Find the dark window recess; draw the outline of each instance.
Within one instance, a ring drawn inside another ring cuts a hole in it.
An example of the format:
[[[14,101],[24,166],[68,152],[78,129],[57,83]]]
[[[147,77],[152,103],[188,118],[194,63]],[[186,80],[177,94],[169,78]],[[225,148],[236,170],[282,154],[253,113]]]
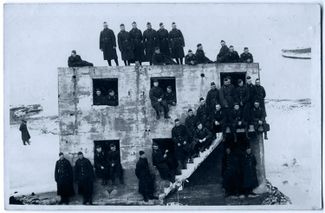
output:
[[[170,150],[170,152],[174,153],[174,143],[171,138],[162,138],[158,139],[153,139],[153,144],[157,144],[160,150],[162,150],[164,153],[166,149]]]
[[[175,102],[177,103],[176,85],[176,81],[175,77],[153,77],[152,76],[150,84],[152,89],[153,85],[153,81],[157,79],[159,83],[159,87],[163,89],[164,93],[167,93],[167,87],[170,86],[171,86],[172,90],[172,94],[173,92],[175,95]]]
[[[106,156],[107,156],[107,155],[110,150],[111,143],[112,145],[113,143],[116,147],[117,152],[120,153],[120,145],[119,140],[97,140],[99,141],[94,141],[94,155],[96,151],[96,147],[100,146],[101,148],[102,146],[102,150]]]
[[[116,78],[109,78],[105,79],[93,79],[93,105],[100,105],[117,106],[118,104],[118,79]]]
[[[221,85],[221,87],[224,83],[224,78],[229,77],[231,78],[231,82],[236,88],[238,85],[238,79],[242,79],[245,85],[246,81],[246,72],[233,72],[231,73],[220,73]]]

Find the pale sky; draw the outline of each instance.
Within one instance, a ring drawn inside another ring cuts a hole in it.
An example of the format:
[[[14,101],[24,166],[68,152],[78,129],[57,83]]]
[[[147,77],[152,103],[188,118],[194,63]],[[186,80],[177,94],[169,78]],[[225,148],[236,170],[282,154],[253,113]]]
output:
[[[107,62],[103,60],[102,53],[99,49],[99,34],[102,29],[102,22],[106,21],[117,36],[121,22],[126,25],[126,29],[130,30],[132,21],[138,22],[138,27],[143,33],[147,21],[151,22],[154,29],[158,29],[158,23],[163,22],[167,30],[171,30],[171,24],[174,20],[185,37],[185,53],[189,49],[196,50],[196,43],[202,43],[207,56],[214,61],[220,48],[219,43],[222,38],[229,45],[233,45],[240,55],[244,46],[248,46],[256,62],[260,63],[261,73],[261,81],[267,92],[267,98],[284,99],[309,98],[311,93],[311,82],[310,73],[312,69],[311,60],[294,60],[281,57],[281,48],[313,47],[313,40],[319,39],[319,7],[315,4],[258,4],[209,4],[14,4],[6,4],[5,9],[5,32],[4,36],[5,54],[5,83],[7,104],[15,105],[19,104],[42,103],[51,107],[52,112],[57,112],[57,67],[66,67],[68,57],[72,49],[76,49],[83,59],[91,62],[98,66],[106,66]],[[121,58],[119,50],[117,52],[119,59]]]

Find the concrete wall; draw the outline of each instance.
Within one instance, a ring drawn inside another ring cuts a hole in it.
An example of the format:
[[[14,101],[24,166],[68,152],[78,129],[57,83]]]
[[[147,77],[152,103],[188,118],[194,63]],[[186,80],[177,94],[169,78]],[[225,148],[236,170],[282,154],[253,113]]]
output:
[[[259,69],[258,64],[211,64],[192,66],[169,65],[171,66],[113,67],[59,68],[59,83],[59,108],[60,130],[60,151],[66,153],[67,157],[74,162],[78,151],[82,151],[86,157],[93,161],[94,140],[119,140],[122,166],[125,170],[125,181],[131,183],[135,183],[134,167],[137,159],[139,150],[145,150],[150,161],[151,157],[151,151],[152,139],[159,138],[170,138],[174,120],[177,116],[183,120],[185,119],[188,108],[197,109],[200,96],[205,97],[210,87],[210,82],[213,81],[220,87],[220,73],[231,72],[244,72],[252,77],[253,82],[259,75]],[[171,119],[166,120],[162,118],[157,121],[149,99],[150,81],[151,77],[175,77],[176,81],[177,106],[171,108],[170,113]],[[99,79],[101,78],[118,78],[119,106],[97,106],[93,105],[93,83],[92,79]],[[257,155],[264,155],[260,151]],[[262,137],[260,142],[263,143]]]

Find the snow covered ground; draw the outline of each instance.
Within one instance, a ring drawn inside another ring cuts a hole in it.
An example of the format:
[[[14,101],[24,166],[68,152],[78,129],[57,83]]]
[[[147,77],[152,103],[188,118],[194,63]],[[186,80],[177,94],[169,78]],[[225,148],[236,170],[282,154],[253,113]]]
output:
[[[319,141],[314,141],[310,140],[312,131],[310,123],[310,115],[312,108],[309,100],[297,101],[276,101],[272,100],[267,105],[268,115],[267,119],[271,126],[271,130],[269,133],[269,140],[265,142],[265,151],[266,173],[267,178],[272,184],[280,189],[285,195],[289,196],[295,208],[308,208],[317,207],[317,202],[320,198],[310,189],[313,187],[321,187],[312,183],[313,172],[310,166],[313,162],[311,143],[319,143]],[[53,173],[55,162],[58,158],[59,147],[58,124],[56,119],[45,119],[31,121],[29,124],[30,133],[32,137],[32,142],[30,146],[23,146],[20,137],[20,133],[17,125],[12,125],[5,141],[7,146],[6,155],[6,160],[7,171],[9,175],[9,190],[10,194],[16,191],[20,194],[26,194],[51,191],[56,190]]]

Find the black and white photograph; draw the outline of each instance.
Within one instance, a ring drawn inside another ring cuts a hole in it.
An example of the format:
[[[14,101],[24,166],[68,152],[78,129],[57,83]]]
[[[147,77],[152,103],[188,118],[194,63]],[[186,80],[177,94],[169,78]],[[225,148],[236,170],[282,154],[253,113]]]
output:
[[[318,3],[246,3],[206,2],[158,3],[152,2],[124,3],[104,2],[97,3],[69,2],[53,3],[16,3],[3,4],[4,112],[4,202],[6,210],[195,210],[319,210],[323,209],[322,184],[322,73],[321,43],[322,5]]]

